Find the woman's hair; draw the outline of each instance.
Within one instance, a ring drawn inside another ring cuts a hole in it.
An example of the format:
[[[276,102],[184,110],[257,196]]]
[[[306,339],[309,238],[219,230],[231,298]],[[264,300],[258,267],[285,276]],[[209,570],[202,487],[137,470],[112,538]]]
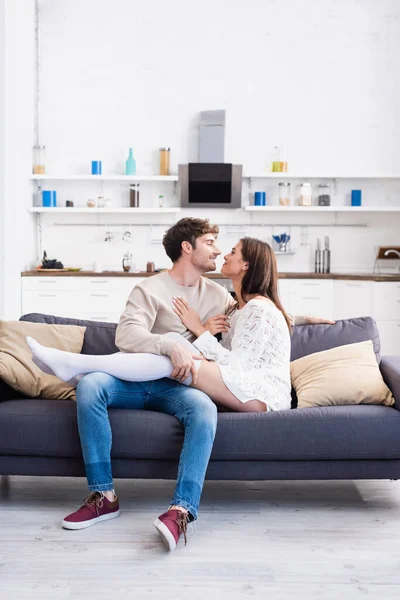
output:
[[[276,260],[275,255],[269,244],[258,239],[249,237],[245,237],[240,240],[242,245],[241,250],[242,257],[244,261],[248,262],[248,269],[243,278],[241,288],[241,295],[244,301],[247,301],[248,297],[255,294],[266,297],[271,300],[282,313],[285,319],[290,332],[291,330],[291,322],[279,299],[278,288],[278,278]]]
[[[180,220],[168,229],[163,238],[162,242],[166,253],[173,263],[179,260],[182,254],[182,242],[187,240],[195,249],[197,239],[208,233],[212,233],[216,237],[217,237],[219,230],[218,226],[211,224],[208,219],[192,218],[187,217]]]

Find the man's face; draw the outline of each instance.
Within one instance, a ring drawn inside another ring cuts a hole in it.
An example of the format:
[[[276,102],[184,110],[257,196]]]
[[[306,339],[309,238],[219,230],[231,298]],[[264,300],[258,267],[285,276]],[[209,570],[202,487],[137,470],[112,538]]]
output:
[[[197,238],[196,243],[196,247],[192,248],[191,257],[191,262],[197,269],[203,273],[216,270],[216,258],[222,253],[216,245],[216,241],[213,234],[209,233]]]

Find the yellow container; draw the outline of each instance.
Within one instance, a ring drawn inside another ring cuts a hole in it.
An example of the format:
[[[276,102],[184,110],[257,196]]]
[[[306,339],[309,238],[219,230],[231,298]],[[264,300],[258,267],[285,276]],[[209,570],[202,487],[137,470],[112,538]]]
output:
[[[164,148],[160,148],[160,170],[159,174],[162,176],[166,176],[170,175],[170,150],[169,146]]]

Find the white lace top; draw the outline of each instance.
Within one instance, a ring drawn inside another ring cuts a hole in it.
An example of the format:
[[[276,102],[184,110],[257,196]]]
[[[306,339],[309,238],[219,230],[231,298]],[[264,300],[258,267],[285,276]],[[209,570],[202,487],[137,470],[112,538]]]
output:
[[[290,334],[285,320],[280,310],[270,301],[252,299],[241,309],[235,312],[230,320],[231,327],[228,333],[222,335],[222,342],[218,343],[217,339],[208,332],[203,334],[192,343],[208,359],[216,362],[219,366],[225,385],[242,402],[256,399],[266,402],[268,410],[273,411],[291,409],[290,354]]]

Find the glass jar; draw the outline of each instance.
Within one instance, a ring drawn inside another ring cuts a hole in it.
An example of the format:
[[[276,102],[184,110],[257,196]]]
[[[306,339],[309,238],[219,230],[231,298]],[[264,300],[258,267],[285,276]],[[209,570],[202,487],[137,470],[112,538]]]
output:
[[[274,153],[272,165],[272,172],[287,172],[288,168],[286,148],[283,146],[274,146]]]
[[[286,182],[281,182],[278,184],[279,196],[279,204],[282,206],[286,206],[290,205],[290,201],[291,191],[290,183]]]
[[[33,174],[45,174],[45,162],[44,158],[45,150],[45,146],[38,145],[33,147]]]
[[[122,267],[124,272],[130,272],[130,271],[132,267],[132,253],[128,253],[130,252],[123,254]]]
[[[160,173],[158,173],[162,176],[166,176],[170,175],[170,148],[168,147],[163,147],[165,148],[160,148]]]
[[[331,188],[329,184],[319,184],[318,189],[318,205],[321,206],[330,206],[331,204]]]
[[[312,204],[312,188],[310,183],[303,183],[300,187],[300,194],[299,205],[302,206],[311,206]]]

